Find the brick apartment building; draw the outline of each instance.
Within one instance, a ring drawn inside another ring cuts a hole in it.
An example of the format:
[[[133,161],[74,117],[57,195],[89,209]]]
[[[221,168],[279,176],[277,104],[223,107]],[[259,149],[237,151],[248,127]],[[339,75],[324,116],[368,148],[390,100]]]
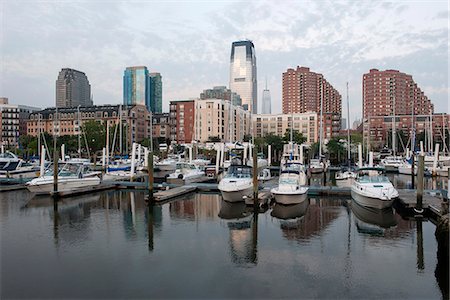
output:
[[[195,109],[195,100],[179,100],[177,101],[171,101],[170,104],[169,122],[170,124],[170,137],[171,141],[174,141],[179,144],[186,143],[191,143],[194,136]]]
[[[170,126],[169,113],[155,113],[157,114],[153,114],[152,119],[153,136],[156,137],[164,139],[170,139]]]

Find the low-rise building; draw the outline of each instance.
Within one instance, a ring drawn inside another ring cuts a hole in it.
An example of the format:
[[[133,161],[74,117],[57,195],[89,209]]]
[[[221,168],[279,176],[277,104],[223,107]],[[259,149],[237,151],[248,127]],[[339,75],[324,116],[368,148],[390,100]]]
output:
[[[152,119],[153,137],[168,139],[170,138],[170,130],[169,113],[156,113],[158,114],[153,114]]]
[[[291,127],[293,116],[293,130],[301,133],[307,139],[306,142],[310,144],[317,142],[319,137],[318,122],[318,115],[314,112],[306,112],[308,113],[282,114],[263,114],[253,115],[253,121],[256,127],[256,137],[263,137],[269,134],[275,134],[273,135],[283,136]]]

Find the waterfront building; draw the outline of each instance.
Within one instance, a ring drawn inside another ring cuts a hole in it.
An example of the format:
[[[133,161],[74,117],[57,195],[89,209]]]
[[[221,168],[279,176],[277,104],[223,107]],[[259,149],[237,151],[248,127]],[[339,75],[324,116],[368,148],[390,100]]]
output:
[[[430,100],[418,86],[414,81],[411,75],[403,73],[397,70],[389,70],[381,71],[372,68],[369,72],[363,75],[363,129],[364,141],[372,140],[372,131],[369,136],[369,130],[373,129],[370,120],[378,124],[378,118],[373,119],[373,117],[379,117],[384,120],[385,117],[394,115],[398,116],[413,115],[431,115],[434,111],[434,107]],[[387,133],[382,133],[383,140]],[[377,140],[381,137],[377,134],[376,138]]]
[[[204,91],[200,94],[200,99],[204,100],[207,99],[220,99],[227,100],[231,101],[233,105],[238,106],[242,106],[242,102],[241,98],[237,93],[233,92],[229,89],[228,89],[224,86],[216,86],[211,89],[202,90]]]
[[[165,139],[170,139],[170,126],[169,113],[156,113],[152,115],[152,120],[153,136],[155,137]]]
[[[266,81],[266,85],[264,91],[263,89],[262,101],[262,105],[261,114],[271,114],[271,98],[270,91],[267,86],[267,79]]]
[[[170,137],[171,141],[174,141],[179,144],[187,143],[191,143],[193,139],[194,133],[194,126],[195,104],[195,100],[179,100],[175,101],[171,101],[170,104],[169,122],[170,124]]]
[[[229,100],[217,99],[195,99],[195,132],[194,139],[198,141],[203,142],[215,140],[219,140],[223,142],[242,142],[245,135],[250,133],[251,121],[250,112],[237,105],[233,105]]]
[[[406,140],[405,147],[411,148],[411,136],[414,131],[416,141],[415,144],[415,148],[418,148],[418,138],[425,133],[424,140],[424,147],[427,149],[434,149],[434,142],[442,141],[445,134],[448,134],[450,129],[450,117],[448,114],[440,113],[436,113],[431,115],[415,115],[413,116],[409,114],[400,115],[396,115],[395,128],[397,136],[402,135],[404,136]],[[393,125],[393,118],[392,114],[387,116],[369,116],[364,124],[364,130],[367,130],[370,134],[366,143],[368,142],[371,149],[379,149],[388,144],[388,139],[390,142]],[[446,142],[448,147],[450,146],[447,138]],[[440,149],[442,150],[442,144]]]
[[[78,135],[80,127],[87,121],[99,121],[111,127],[119,124],[121,119],[124,127],[123,138],[127,143],[130,150],[132,142],[139,142],[151,136],[150,119],[150,113],[145,106],[139,105],[130,106],[110,105],[102,105],[98,106],[85,106],[65,108],[58,108],[57,113],[55,108],[49,108],[31,113],[27,122],[27,134],[33,136],[38,136],[39,132],[46,132],[52,135],[56,132],[59,136],[70,135]],[[122,118],[119,116],[122,111]]]
[[[284,136],[285,132],[290,130],[292,122],[292,116],[293,118],[293,130],[294,130],[300,133],[307,139],[305,143],[311,144],[317,142],[319,133],[317,124],[318,116],[317,112],[308,112],[304,113],[284,114],[260,114],[251,116],[256,127],[256,137],[263,137],[269,134]]]
[[[152,111],[151,94],[151,79],[147,67],[143,66],[136,66],[132,67],[127,67],[124,72],[123,81],[123,105],[145,105],[148,111]]]
[[[237,41],[232,43],[230,62],[230,89],[241,97],[243,107],[253,113],[257,114],[257,74],[255,50],[253,42],[248,40],[243,41]]]
[[[150,101],[151,107],[150,111],[156,113],[162,113],[162,77],[160,73],[154,72],[149,74],[151,80],[150,91]]]
[[[285,114],[295,113],[316,112],[319,116],[318,121],[320,125],[321,107],[323,103],[323,122],[324,138],[338,137],[341,123],[342,103],[342,98],[338,91],[325,79],[323,75],[319,73],[311,72],[309,68],[297,66],[296,69],[289,68],[282,76],[282,112]]]
[[[26,135],[27,131],[27,121],[29,116],[32,112],[40,110],[40,108],[27,106],[23,105],[9,104],[9,100],[5,97],[0,97],[0,130],[1,144],[8,148],[12,147],[16,148],[20,146],[19,143],[19,137],[22,135]]]
[[[91,86],[87,77],[86,74],[80,71],[68,68],[63,68],[59,73],[56,82],[56,107],[75,107],[79,105],[84,106],[92,106],[93,102],[91,96]]]

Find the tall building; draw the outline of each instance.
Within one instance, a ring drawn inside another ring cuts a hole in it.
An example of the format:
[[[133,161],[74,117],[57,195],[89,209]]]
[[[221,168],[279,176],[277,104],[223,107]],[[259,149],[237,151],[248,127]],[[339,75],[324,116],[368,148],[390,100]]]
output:
[[[150,94],[151,111],[155,113],[162,113],[162,77],[160,73],[159,73],[153,72],[155,73],[150,73],[149,75],[151,79],[151,96]]]
[[[284,114],[298,113],[315,112],[319,114],[318,122],[320,122],[321,107],[323,102],[323,116],[324,138],[330,138],[339,135],[340,126],[341,124],[340,120],[342,111],[342,98],[338,91],[326,80],[322,74],[311,72],[309,68],[297,66],[297,69],[289,69],[283,73],[282,80],[282,110]]]
[[[67,68],[63,68],[59,73],[58,77],[56,81],[56,107],[75,107],[80,105],[83,106],[92,106],[93,102],[91,98],[91,87],[87,77],[84,73],[73,69]]]
[[[264,91],[263,89],[262,102],[262,106],[261,113],[264,114],[271,114],[271,100],[270,91],[267,87],[267,79],[266,81],[266,85]]]
[[[123,105],[145,105],[148,111],[152,111],[151,96],[151,79],[147,67],[143,66],[137,66],[133,67],[127,67],[124,72],[123,81]]]
[[[228,89],[224,86],[216,86],[212,88],[214,89],[209,89],[203,90],[203,91],[200,95],[200,99],[204,100],[207,99],[218,99],[227,100],[231,101],[233,105],[240,106],[242,106],[242,102],[241,98],[237,93],[233,92],[229,89]]]
[[[253,113],[257,114],[257,76],[256,59],[254,45],[252,41],[246,40],[244,41],[237,41],[232,43],[230,63],[230,89],[241,97],[243,107]]]

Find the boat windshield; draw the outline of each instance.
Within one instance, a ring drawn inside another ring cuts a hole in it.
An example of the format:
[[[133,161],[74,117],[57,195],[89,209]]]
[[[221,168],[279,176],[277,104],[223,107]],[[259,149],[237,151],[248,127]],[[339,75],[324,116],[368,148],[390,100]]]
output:
[[[195,166],[192,164],[183,163],[179,163],[176,165],[176,169],[180,169],[178,170],[185,169],[195,169]]]
[[[251,178],[252,176],[252,170],[253,169],[240,166],[230,166],[227,173],[225,177],[228,178]]]
[[[16,156],[10,152],[8,151],[4,153],[0,153],[0,158],[12,159],[16,158]]]
[[[294,185],[296,185],[298,182],[296,177],[280,177],[279,184]]]
[[[292,164],[287,163],[289,164],[285,164],[282,168],[282,171],[293,171],[300,172],[302,168],[302,165],[300,164],[296,164],[290,163]]]
[[[58,174],[58,176],[74,176],[78,174],[80,167],[79,165],[75,164],[65,164],[60,170]]]
[[[358,181],[362,183],[385,183],[390,182],[388,178],[387,177],[383,175],[373,176],[365,175],[361,175],[363,176],[359,176]]]

